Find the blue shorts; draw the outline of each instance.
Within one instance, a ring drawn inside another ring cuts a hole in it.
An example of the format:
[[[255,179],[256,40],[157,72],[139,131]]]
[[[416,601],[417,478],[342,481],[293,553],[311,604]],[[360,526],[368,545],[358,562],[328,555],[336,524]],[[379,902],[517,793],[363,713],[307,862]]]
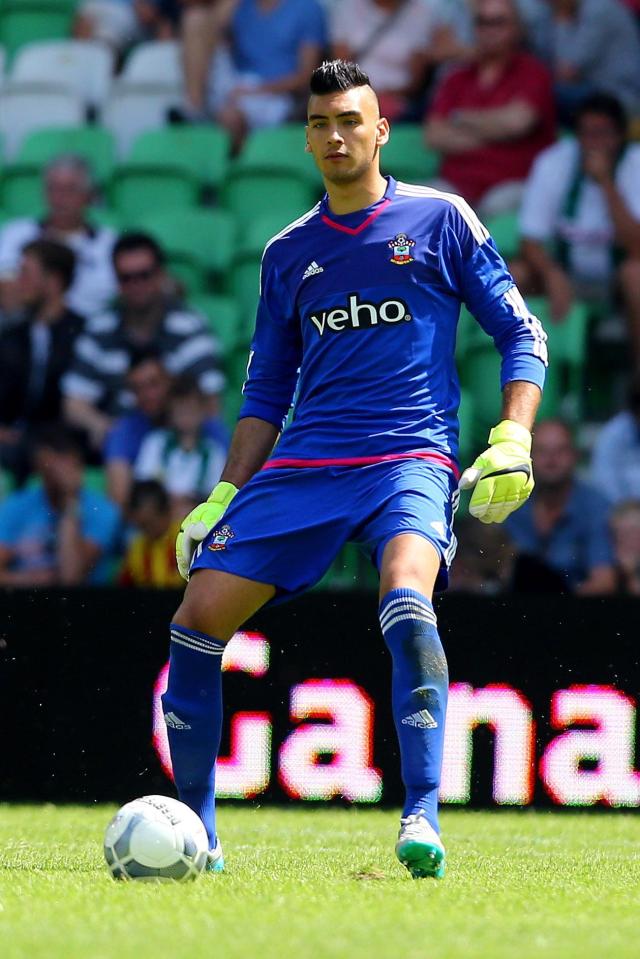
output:
[[[274,601],[282,601],[307,590],[320,580],[347,541],[357,543],[367,551],[379,571],[384,545],[399,533],[417,533],[433,543],[441,558],[441,566],[435,589],[447,588],[449,567],[457,547],[452,524],[458,497],[456,478],[449,469],[418,459],[384,461],[373,465],[309,468],[271,468],[259,472],[238,492],[220,522],[206,537],[196,551],[190,570],[217,569],[277,587]]]

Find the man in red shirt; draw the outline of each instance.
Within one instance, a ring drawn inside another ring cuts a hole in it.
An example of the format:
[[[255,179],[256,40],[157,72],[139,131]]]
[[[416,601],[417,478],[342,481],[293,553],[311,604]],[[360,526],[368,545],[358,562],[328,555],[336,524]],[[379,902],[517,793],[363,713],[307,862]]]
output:
[[[518,209],[525,178],[536,155],[555,139],[555,114],[551,76],[541,62],[521,50],[522,30],[517,8],[513,0],[478,0],[475,18],[477,58],[474,63],[455,70],[447,76],[436,90],[433,103],[425,125],[427,145],[443,154],[438,187],[461,195],[485,216]]]

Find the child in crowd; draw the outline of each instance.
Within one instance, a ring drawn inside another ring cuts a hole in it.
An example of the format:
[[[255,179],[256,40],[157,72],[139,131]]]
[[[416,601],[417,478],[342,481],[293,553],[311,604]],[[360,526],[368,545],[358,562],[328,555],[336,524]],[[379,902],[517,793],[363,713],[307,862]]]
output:
[[[171,514],[174,518],[181,518],[199,502],[207,497],[209,492],[218,481],[226,458],[226,449],[222,444],[211,439],[205,432],[205,422],[208,414],[206,398],[195,380],[188,378],[178,378],[170,390],[168,427],[154,430],[146,436],[139,451],[134,468],[134,475],[137,480],[155,479],[165,486],[170,498]]]
[[[154,479],[134,483],[128,506],[128,519],[136,531],[129,545],[119,579],[120,585],[137,587],[176,588],[183,584],[176,566],[175,551],[175,540],[180,524],[180,520],[172,520],[169,497],[163,486]]]

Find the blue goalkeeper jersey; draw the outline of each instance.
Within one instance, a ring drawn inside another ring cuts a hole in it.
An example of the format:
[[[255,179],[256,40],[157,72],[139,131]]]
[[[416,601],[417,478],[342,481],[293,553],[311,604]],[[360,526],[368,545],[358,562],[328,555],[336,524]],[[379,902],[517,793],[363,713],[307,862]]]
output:
[[[240,417],[258,417],[281,428],[295,396],[294,411],[265,468],[366,464],[410,456],[440,462],[457,472],[459,385],[455,362],[455,342],[461,304],[465,303],[502,355],[501,387],[511,380],[525,380],[543,386],[547,359],[545,334],[538,320],[529,312],[489,234],[467,203],[457,196],[389,179],[384,197],[367,209],[340,216],[331,213],[326,196],[316,207],[284,229],[266,245],[262,263],[260,297]]]

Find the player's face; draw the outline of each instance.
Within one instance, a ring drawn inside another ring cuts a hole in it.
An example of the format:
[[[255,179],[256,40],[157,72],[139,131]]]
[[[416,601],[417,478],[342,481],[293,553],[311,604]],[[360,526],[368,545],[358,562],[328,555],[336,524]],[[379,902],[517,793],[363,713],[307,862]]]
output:
[[[539,426],[535,431],[532,455],[536,482],[540,487],[553,487],[562,486],[571,480],[575,469],[576,461],[576,452],[570,435],[566,429],[559,423],[548,422]]]
[[[373,168],[377,169],[378,148],[389,139],[389,128],[386,119],[380,118],[377,98],[370,87],[364,86],[342,92],[311,96],[308,103],[307,150],[311,152],[324,178],[330,183],[345,184],[359,180]]]

